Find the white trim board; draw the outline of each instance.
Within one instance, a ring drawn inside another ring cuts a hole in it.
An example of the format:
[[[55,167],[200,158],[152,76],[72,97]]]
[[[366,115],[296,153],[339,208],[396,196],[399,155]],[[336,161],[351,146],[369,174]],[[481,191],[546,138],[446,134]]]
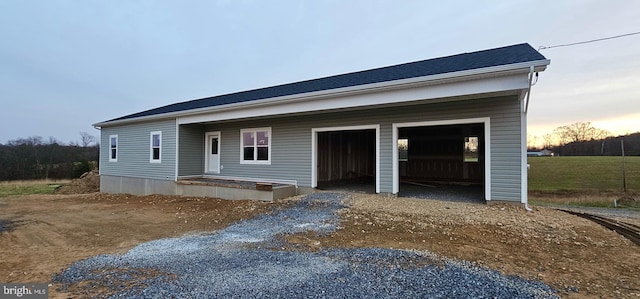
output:
[[[398,142],[399,128],[414,127],[436,126],[466,124],[473,124],[480,123],[484,124],[484,138],[485,172],[484,177],[485,201],[491,201],[491,156],[490,146],[491,142],[490,129],[490,117],[484,117],[480,118],[454,119],[448,120],[432,121],[418,122],[396,123],[392,123],[392,165],[393,185],[392,194],[399,194],[399,178],[398,153],[397,146]]]
[[[179,144],[180,136],[179,138],[180,132],[180,126],[176,121],[175,124],[175,152],[174,179],[177,183],[179,171]]]
[[[520,101],[521,107],[520,111],[521,117],[521,169],[521,203],[528,204],[528,172],[527,141],[527,112],[523,109],[525,109],[525,105],[524,96],[520,97]]]
[[[336,109],[344,109],[422,101],[426,103],[436,100],[459,97],[462,99],[473,94],[481,97],[486,94],[494,94],[508,91],[518,94],[520,90],[528,88],[528,80],[527,73],[496,77],[486,77],[478,79],[460,81],[443,84],[436,84],[398,88],[362,90],[358,93],[343,93],[320,97],[303,97],[285,101],[275,101],[261,104],[255,103],[250,106],[219,108],[200,114],[180,116],[176,119],[179,124],[203,123],[226,120],[233,120],[258,117],[272,116],[295,113],[313,112]]]
[[[374,125],[345,126],[338,127],[334,127],[312,128],[311,133],[312,140],[311,141],[312,162],[311,169],[312,173],[311,178],[311,188],[317,188],[317,133],[320,132],[345,131],[368,130],[374,129],[376,137],[375,144],[375,185],[376,193],[380,193],[380,127],[379,123]]]

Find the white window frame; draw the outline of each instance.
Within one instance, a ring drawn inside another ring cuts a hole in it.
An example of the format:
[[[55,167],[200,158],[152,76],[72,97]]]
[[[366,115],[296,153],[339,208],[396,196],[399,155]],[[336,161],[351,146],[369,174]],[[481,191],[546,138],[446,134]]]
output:
[[[259,128],[240,129],[240,164],[248,164],[267,165],[271,165],[272,145],[273,141],[273,137],[271,127],[263,127]],[[258,150],[257,151],[258,146],[255,142],[257,141],[257,132],[261,131],[266,131],[268,138],[268,156],[267,160],[257,160]],[[254,151],[254,160],[244,160],[244,139],[243,134],[249,132],[254,134],[254,145],[253,143]]]
[[[119,154],[119,148],[118,150],[119,144],[118,135],[110,135],[109,138],[108,147],[109,151],[108,152],[109,162],[117,162]],[[115,137],[115,146],[116,147],[112,148],[112,139],[114,139]],[[113,158],[112,151],[114,148],[115,150],[115,158]]]
[[[149,160],[150,158],[150,163],[161,163],[162,151],[162,132],[160,131],[154,131],[150,132],[150,142],[149,147],[150,153]],[[159,135],[159,146],[155,147],[153,143],[153,139],[155,135]],[[154,149],[155,148],[159,148],[158,149],[159,152],[158,159],[154,159],[153,153]]]

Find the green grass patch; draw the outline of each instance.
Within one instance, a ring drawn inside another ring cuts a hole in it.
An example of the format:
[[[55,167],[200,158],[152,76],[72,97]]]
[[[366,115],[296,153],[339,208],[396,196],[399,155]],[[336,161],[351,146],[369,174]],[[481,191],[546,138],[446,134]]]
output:
[[[608,191],[619,192],[623,190],[622,157],[598,156],[579,156],[575,157],[529,157],[527,162],[531,165],[528,174],[529,190],[536,191],[570,192],[575,191]],[[630,193],[640,191],[640,156],[625,157],[625,167],[627,189]]]
[[[586,207],[609,208],[619,207],[632,208],[629,204],[624,203],[620,200],[625,197],[630,199],[635,203],[634,198],[640,198],[640,192],[625,193],[621,192],[605,191],[559,191],[555,192],[551,191],[531,191],[529,194],[529,203],[539,206],[575,206]],[[614,206],[614,199],[619,204]]]
[[[53,194],[56,189],[60,184],[53,183],[39,182],[5,182],[0,184],[0,198],[5,197],[22,195],[39,194]]]
[[[530,200],[529,203],[535,206],[547,206],[554,207],[559,205],[559,204],[567,206],[584,207],[607,208],[615,208],[613,202],[605,201],[573,201],[569,200],[565,202],[559,203],[552,200],[539,199],[537,200]]]

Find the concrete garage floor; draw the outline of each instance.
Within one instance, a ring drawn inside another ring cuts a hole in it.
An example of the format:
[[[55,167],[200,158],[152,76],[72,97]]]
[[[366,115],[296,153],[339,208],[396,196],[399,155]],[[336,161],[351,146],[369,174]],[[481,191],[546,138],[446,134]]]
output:
[[[447,201],[476,203],[485,204],[484,195],[484,189],[482,185],[472,184],[468,185],[458,184],[445,184],[429,183],[424,186],[407,183],[401,183],[398,196],[403,197],[408,197],[426,199],[431,199]],[[358,179],[360,180],[350,180],[338,181],[328,184],[320,185],[318,189],[328,191],[345,192],[371,194],[375,194],[375,185],[373,180]]]
[[[317,189],[325,191],[348,192],[352,193],[375,194],[375,184],[373,179],[367,178],[358,178],[360,179],[343,180],[328,182],[319,182]]]

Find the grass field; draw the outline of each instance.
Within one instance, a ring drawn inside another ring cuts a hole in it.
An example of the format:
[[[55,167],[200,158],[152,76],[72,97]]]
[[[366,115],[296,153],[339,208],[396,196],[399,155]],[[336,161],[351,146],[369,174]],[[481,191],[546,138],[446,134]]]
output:
[[[530,164],[529,175],[529,191],[614,191],[618,192],[623,190],[622,169],[622,157],[595,156],[583,156],[581,157],[528,157],[528,163]],[[625,157],[625,167],[627,187],[628,191],[640,191],[640,157],[636,156],[634,157]]]
[[[64,183],[68,183],[68,181],[45,181],[42,180],[38,181],[22,181],[0,182],[0,198],[5,197],[18,195],[41,194],[52,194],[55,190],[59,186]]]
[[[592,156],[582,156],[580,157],[529,157],[527,161],[530,165],[529,174],[529,197],[531,202],[538,205],[553,204],[562,204],[597,207],[614,207],[614,200],[618,200],[624,197],[640,198],[640,157],[625,157],[625,168],[627,189],[628,193],[623,192],[622,157]]]

